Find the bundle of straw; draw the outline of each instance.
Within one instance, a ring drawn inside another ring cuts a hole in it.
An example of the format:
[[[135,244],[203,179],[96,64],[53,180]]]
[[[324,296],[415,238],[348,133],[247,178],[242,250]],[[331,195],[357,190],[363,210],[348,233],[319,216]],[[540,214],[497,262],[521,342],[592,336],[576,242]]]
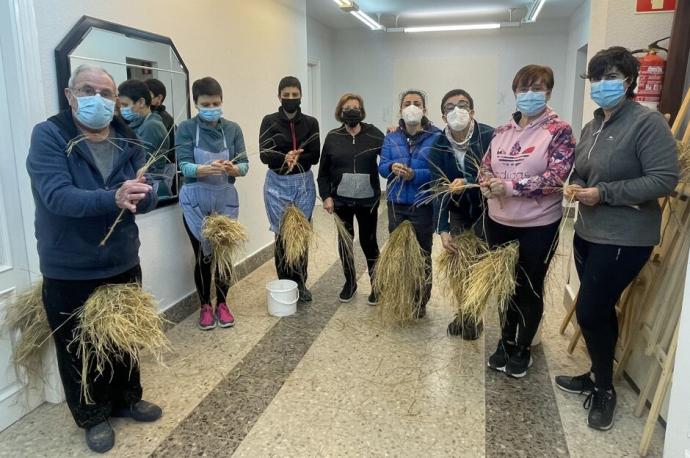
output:
[[[104,285],[96,289],[77,312],[77,326],[75,330],[75,337],[69,346],[76,345],[78,354],[82,360],[81,382],[82,396],[86,403],[93,403],[89,390],[89,371],[94,370],[98,376],[106,376],[109,368],[111,376],[114,364],[134,364],[139,362],[142,352],[149,351],[159,363],[163,351],[169,349],[169,342],[162,329],[163,319],[157,314],[155,297],[143,290],[139,284]]]
[[[519,246],[517,242],[511,242],[498,248],[480,255],[475,263],[470,266],[462,288],[464,293],[463,299],[460,304],[460,315],[476,322],[482,321],[488,302],[493,294],[497,298],[499,316],[504,316],[509,300],[514,293],[516,285],[516,268],[518,260]]]
[[[291,204],[286,209],[280,228],[280,238],[283,246],[284,258],[282,261],[287,268],[292,269],[298,268],[300,262],[307,254],[314,235],[313,228],[311,224],[300,210],[295,205]]]
[[[374,270],[374,289],[378,292],[379,302],[379,315],[383,324],[403,324],[414,319],[422,298],[422,292],[426,282],[425,263],[425,255],[416,238],[414,229],[410,221],[405,221],[393,231],[382,250]]]
[[[43,305],[42,294],[42,282],[38,282],[33,287],[18,295],[7,305],[4,327],[10,333],[21,333],[13,348],[12,362],[17,373],[20,374],[22,368],[25,374],[27,383],[40,377],[42,369],[42,349],[52,334]]]
[[[212,249],[213,268],[212,273],[217,269],[221,280],[225,283],[233,282],[235,279],[235,272],[233,259],[242,248],[243,244],[248,240],[248,236],[244,227],[240,222],[225,215],[217,214],[212,214],[204,219],[202,227],[202,237],[209,241]]]
[[[478,258],[489,250],[486,242],[476,236],[472,230],[463,232],[459,235],[454,237],[453,240],[458,249],[457,253],[451,252],[447,250],[443,250],[436,260],[438,276],[445,284],[452,294],[458,308],[463,298],[463,286],[468,275],[470,266],[474,264]]]
[[[678,141],[677,144],[678,155],[680,170],[680,182],[685,183],[690,183],[690,142],[684,142]]]
[[[348,230],[344,223],[337,214],[333,213],[335,226],[337,231],[339,248],[341,248],[345,259],[343,261],[351,270],[354,266],[354,244],[353,237]]]

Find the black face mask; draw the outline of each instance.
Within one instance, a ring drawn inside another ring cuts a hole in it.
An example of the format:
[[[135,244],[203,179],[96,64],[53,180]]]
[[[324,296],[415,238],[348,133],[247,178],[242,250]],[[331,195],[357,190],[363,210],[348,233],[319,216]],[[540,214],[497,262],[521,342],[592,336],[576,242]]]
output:
[[[281,101],[281,105],[284,111],[288,113],[292,113],[296,112],[298,108],[299,108],[301,103],[301,99],[288,99],[282,98]]]
[[[348,110],[343,110],[341,116],[343,120],[349,127],[353,128],[363,120],[363,116],[361,110],[357,109],[352,109]]]

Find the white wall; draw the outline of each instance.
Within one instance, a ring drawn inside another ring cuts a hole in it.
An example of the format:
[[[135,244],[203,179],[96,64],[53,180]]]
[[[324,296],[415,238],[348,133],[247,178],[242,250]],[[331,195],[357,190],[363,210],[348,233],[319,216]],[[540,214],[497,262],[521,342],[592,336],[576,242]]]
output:
[[[54,1],[36,0],[36,19],[45,98],[34,103],[44,103],[47,114],[58,111],[58,92],[55,71],[54,48],[83,14],[171,37],[190,71],[191,82],[208,74],[218,79],[224,89],[226,117],[238,122],[243,129],[250,157],[250,174],[239,180],[237,185],[241,201],[240,219],[252,236],[246,248],[246,254],[253,254],[274,240],[269,231],[262,198],[262,187],[266,168],[258,159],[258,130],[262,117],[277,108],[277,84],[281,77],[291,73],[305,80],[307,64],[305,0],[255,0],[248,2],[237,0],[200,0],[192,2],[175,2],[174,7],[166,0],[149,0],[142,9],[142,3],[135,0],[122,0],[115,2],[98,2],[82,0],[63,0],[58,9]],[[162,310],[194,290],[191,261],[193,257],[190,245],[182,226],[179,210],[173,207],[158,210],[137,220],[141,230],[142,248],[140,253],[144,270],[144,286],[160,298]],[[17,150],[16,155],[26,154]]]
[[[334,119],[333,114],[337,100],[333,98],[334,94],[333,84],[334,76],[336,69],[336,62],[334,58],[334,31],[311,18],[307,19],[307,50],[308,58],[319,62],[321,75],[321,115],[319,121],[321,132],[324,133],[338,126],[338,122]],[[315,115],[312,112],[307,114]]]
[[[569,22],[569,31],[566,55],[565,89],[563,107],[564,105],[564,117],[567,112],[574,125],[574,132],[579,139],[579,130],[575,127],[581,123],[582,114],[580,114],[580,120],[573,119],[577,111],[577,107],[581,105],[585,96],[583,90],[583,86],[577,66],[578,50],[588,43],[589,36],[590,10],[590,0],[586,0],[572,15]]]

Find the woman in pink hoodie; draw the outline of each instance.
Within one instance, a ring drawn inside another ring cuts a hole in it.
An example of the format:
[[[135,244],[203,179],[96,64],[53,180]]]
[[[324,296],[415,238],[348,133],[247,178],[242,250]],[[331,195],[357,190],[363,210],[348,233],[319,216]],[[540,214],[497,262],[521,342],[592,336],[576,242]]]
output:
[[[547,104],[554,84],[553,72],[548,66],[528,65],[518,71],[513,80],[512,88],[516,98],[517,110],[508,123],[495,129],[494,136],[483,160],[482,175],[480,181],[482,194],[488,199],[488,217],[485,216],[485,229],[488,242],[493,248],[515,241],[519,242],[519,258],[517,270],[517,286],[505,316],[501,317],[502,337],[495,352],[489,359],[488,366],[516,378],[524,377],[532,362],[530,347],[543,314],[543,295],[544,279],[557,243],[558,229],[562,216],[562,196],[560,191],[570,172],[573,164],[575,143],[570,125],[562,120]]]

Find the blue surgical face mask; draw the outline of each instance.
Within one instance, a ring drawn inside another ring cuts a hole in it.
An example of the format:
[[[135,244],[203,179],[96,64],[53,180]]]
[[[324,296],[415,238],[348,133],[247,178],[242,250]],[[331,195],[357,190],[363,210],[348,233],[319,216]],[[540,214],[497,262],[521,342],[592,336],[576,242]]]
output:
[[[591,83],[591,88],[590,95],[592,100],[599,106],[604,109],[614,108],[622,99],[625,95],[626,90],[624,84],[625,80],[617,79],[611,80],[603,80]]]
[[[97,130],[102,129],[109,125],[113,118],[114,114],[115,102],[111,100],[104,98],[99,94],[91,96],[86,96],[76,97],[78,107],[76,111],[75,116],[79,123],[91,129]]]
[[[222,107],[207,108],[203,107],[197,107],[199,112],[199,116],[203,121],[210,122],[217,122],[221,117],[223,113]]]
[[[132,107],[128,106],[129,107],[121,107],[120,109],[120,113],[123,118],[129,123],[137,121],[143,117],[139,114],[133,111]]]
[[[546,108],[546,93],[541,91],[536,92],[530,91],[517,93],[516,100],[516,104],[519,111],[526,116],[532,116],[538,114]]]

